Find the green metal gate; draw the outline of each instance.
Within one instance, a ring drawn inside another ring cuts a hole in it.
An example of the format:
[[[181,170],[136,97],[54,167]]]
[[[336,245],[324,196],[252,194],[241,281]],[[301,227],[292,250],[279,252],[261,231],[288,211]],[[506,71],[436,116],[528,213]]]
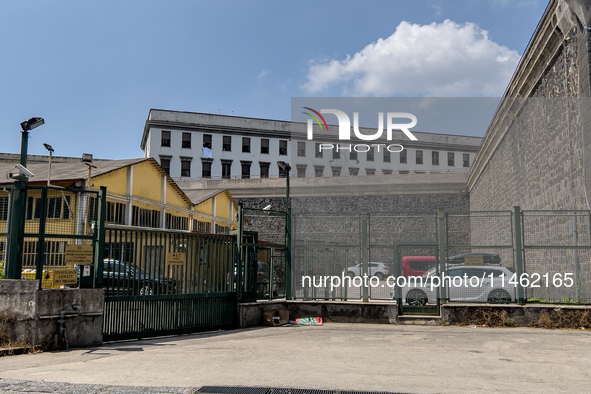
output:
[[[399,315],[440,315],[441,290],[439,285],[436,287],[432,287],[428,277],[439,276],[441,266],[438,264],[439,248],[437,243],[398,243],[394,245],[394,277],[398,280],[393,288],[395,298],[397,302]],[[416,257],[425,256],[423,262],[428,263],[432,260],[432,266],[420,268],[427,268],[428,276],[420,275],[414,275],[403,272],[408,261],[403,261],[403,256],[412,256]]]
[[[133,338],[140,338],[234,327],[237,299],[235,289],[234,267],[236,262],[236,238],[230,235],[192,233],[155,229],[144,229],[109,227],[105,229],[104,246],[104,259],[98,263],[96,282],[105,289],[104,327],[103,332],[105,341]]]

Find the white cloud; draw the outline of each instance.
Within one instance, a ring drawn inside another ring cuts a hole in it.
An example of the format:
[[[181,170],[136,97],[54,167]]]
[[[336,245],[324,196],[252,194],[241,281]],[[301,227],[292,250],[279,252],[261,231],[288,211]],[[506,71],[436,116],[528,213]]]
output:
[[[458,24],[449,20],[438,24],[420,25],[402,21],[391,36],[368,45],[352,56],[348,55],[344,60],[332,60],[318,63],[311,61],[306,82],[300,87],[309,94],[323,93],[333,86],[340,87],[343,95],[375,96],[408,95],[445,96],[471,96],[476,95],[493,96],[502,94],[519,60],[518,53],[489,39],[487,31],[481,29],[474,23]]]
[[[257,77],[258,80],[262,79],[264,77],[272,71],[269,69],[263,69],[259,74]]]
[[[440,5],[431,5],[431,7],[435,9],[435,16],[437,16],[442,15],[443,11],[443,7]]]

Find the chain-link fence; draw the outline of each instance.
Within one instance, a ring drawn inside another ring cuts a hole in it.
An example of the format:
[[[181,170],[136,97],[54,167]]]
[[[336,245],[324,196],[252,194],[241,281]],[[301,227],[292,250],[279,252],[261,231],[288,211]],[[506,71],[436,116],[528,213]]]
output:
[[[6,254],[8,242],[8,215],[9,209],[10,195],[11,187],[2,187],[0,190],[0,279],[4,278],[5,274],[6,260]]]
[[[286,215],[284,211],[272,210],[270,205],[264,209],[254,208],[242,208],[243,218],[243,231],[246,236],[243,243],[241,273],[242,281],[241,285],[246,292],[242,296],[248,298],[265,299],[282,298],[286,296],[286,268],[287,262]]]
[[[292,269],[294,280],[294,297],[301,299],[356,299],[362,296],[359,288],[355,288],[351,286],[341,286],[331,289],[330,285],[324,286],[321,282],[324,277],[346,277],[360,275],[362,257],[361,242],[363,216],[359,214],[337,214],[299,213],[293,216],[293,256]]]
[[[293,222],[293,273],[295,280],[295,297],[303,299],[357,299],[392,300],[393,282],[386,281],[394,272],[395,265],[400,264],[400,275],[406,278],[437,274],[438,250],[443,250],[445,255],[440,286],[446,288],[440,296],[451,302],[476,302],[503,303],[515,301],[587,304],[591,303],[591,220],[589,211],[522,211],[447,212],[439,223],[436,213],[355,212],[339,213],[296,213]],[[357,280],[365,274],[374,281],[367,285]],[[394,246],[404,245],[398,257],[394,255]],[[427,243],[437,247],[420,246]]]
[[[89,190],[71,190],[55,187],[43,187],[27,186],[24,199],[21,218],[24,222],[24,230],[22,242],[21,257],[22,268],[21,277],[25,279],[41,279],[41,288],[54,288],[64,285],[64,270],[72,269],[77,262],[71,257],[67,259],[68,245],[88,245],[92,250],[96,237],[98,202],[98,192]],[[5,188],[0,191],[0,261],[5,262],[8,256],[9,238],[18,236],[10,228],[12,209],[13,204],[10,189]],[[61,280],[56,279],[59,273]],[[87,263],[93,262],[92,257]]]
[[[524,272],[522,281],[528,285],[526,291],[528,302],[591,304],[591,217],[589,211],[524,211],[522,216],[523,230],[524,262]]]
[[[494,302],[498,297],[503,296],[506,302],[515,301],[517,296],[515,286],[511,286],[508,282],[515,271],[513,235],[513,216],[511,211],[483,211],[479,212],[449,212],[446,216],[446,253],[445,273],[448,278],[447,283],[447,299],[451,302]],[[504,283],[500,278],[505,277]]]

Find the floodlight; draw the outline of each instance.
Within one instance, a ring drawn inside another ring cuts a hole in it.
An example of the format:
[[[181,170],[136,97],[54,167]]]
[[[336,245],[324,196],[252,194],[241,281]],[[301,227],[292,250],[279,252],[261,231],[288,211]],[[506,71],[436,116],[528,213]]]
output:
[[[44,123],[44,119],[40,117],[32,117],[26,121],[21,122],[21,127],[23,132],[27,132],[34,129],[39,126],[43,125]]]
[[[55,152],[54,151],[54,150],[51,145],[47,144],[48,143],[43,143],[43,146],[51,153]]]
[[[277,163],[279,167],[287,172],[289,172],[291,169],[290,165],[287,163],[283,161],[278,161]]]
[[[93,159],[93,155],[92,154],[84,153],[82,155],[81,161],[87,163],[92,163]]]

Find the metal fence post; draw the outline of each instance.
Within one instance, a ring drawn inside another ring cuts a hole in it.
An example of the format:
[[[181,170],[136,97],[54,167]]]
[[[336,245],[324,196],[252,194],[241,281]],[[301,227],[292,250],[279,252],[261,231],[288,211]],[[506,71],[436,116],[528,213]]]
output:
[[[438,242],[438,246],[439,274],[443,274],[446,270],[446,227],[446,217],[445,210],[441,208],[437,210],[437,224]],[[440,303],[448,303],[447,288],[445,285],[445,281],[442,281],[440,289]]]
[[[24,237],[25,215],[26,187],[24,182],[20,180],[14,182],[14,185],[11,191],[8,223],[7,224],[8,240],[6,262],[6,279],[20,279],[22,275],[23,251]]]
[[[513,226],[514,254],[515,266],[517,277],[517,302],[520,304],[525,304],[525,294],[523,286],[521,284],[521,278],[524,270],[523,263],[523,246],[522,242],[523,236],[522,221],[522,214],[519,206],[513,206]]]
[[[366,278],[369,278],[368,263],[368,212],[365,210],[361,210],[361,248],[362,270],[361,275],[364,280],[363,287],[363,302],[368,302],[369,300],[367,281]]]
[[[236,268],[236,277],[235,279],[237,295],[238,302],[241,302],[243,297],[242,279],[242,275],[244,252],[242,247],[243,239],[244,216],[243,203],[238,203],[238,231],[237,238],[236,242],[238,251],[237,255]]]
[[[285,227],[285,241],[286,245],[285,260],[285,287],[286,299],[290,300],[294,298],[292,292],[292,244],[292,216],[291,207],[287,206],[286,208]],[[288,181],[289,183],[289,176]]]
[[[99,197],[96,228],[94,249],[95,253],[95,287],[102,288],[104,261],[105,237],[106,233],[105,229],[106,213],[106,196],[107,188],[104,186],[100,186]]]
[[[43,273],[43,263],[45,251],[45,233],[47,213],[48,200],[47,199],[47,186],[41,189],[41,205],[39,221],[38,236],[37,250],[36,261],[36,272],[35,276],[36,280],[39,280],[39,289],[43,288],[42,287]]]

